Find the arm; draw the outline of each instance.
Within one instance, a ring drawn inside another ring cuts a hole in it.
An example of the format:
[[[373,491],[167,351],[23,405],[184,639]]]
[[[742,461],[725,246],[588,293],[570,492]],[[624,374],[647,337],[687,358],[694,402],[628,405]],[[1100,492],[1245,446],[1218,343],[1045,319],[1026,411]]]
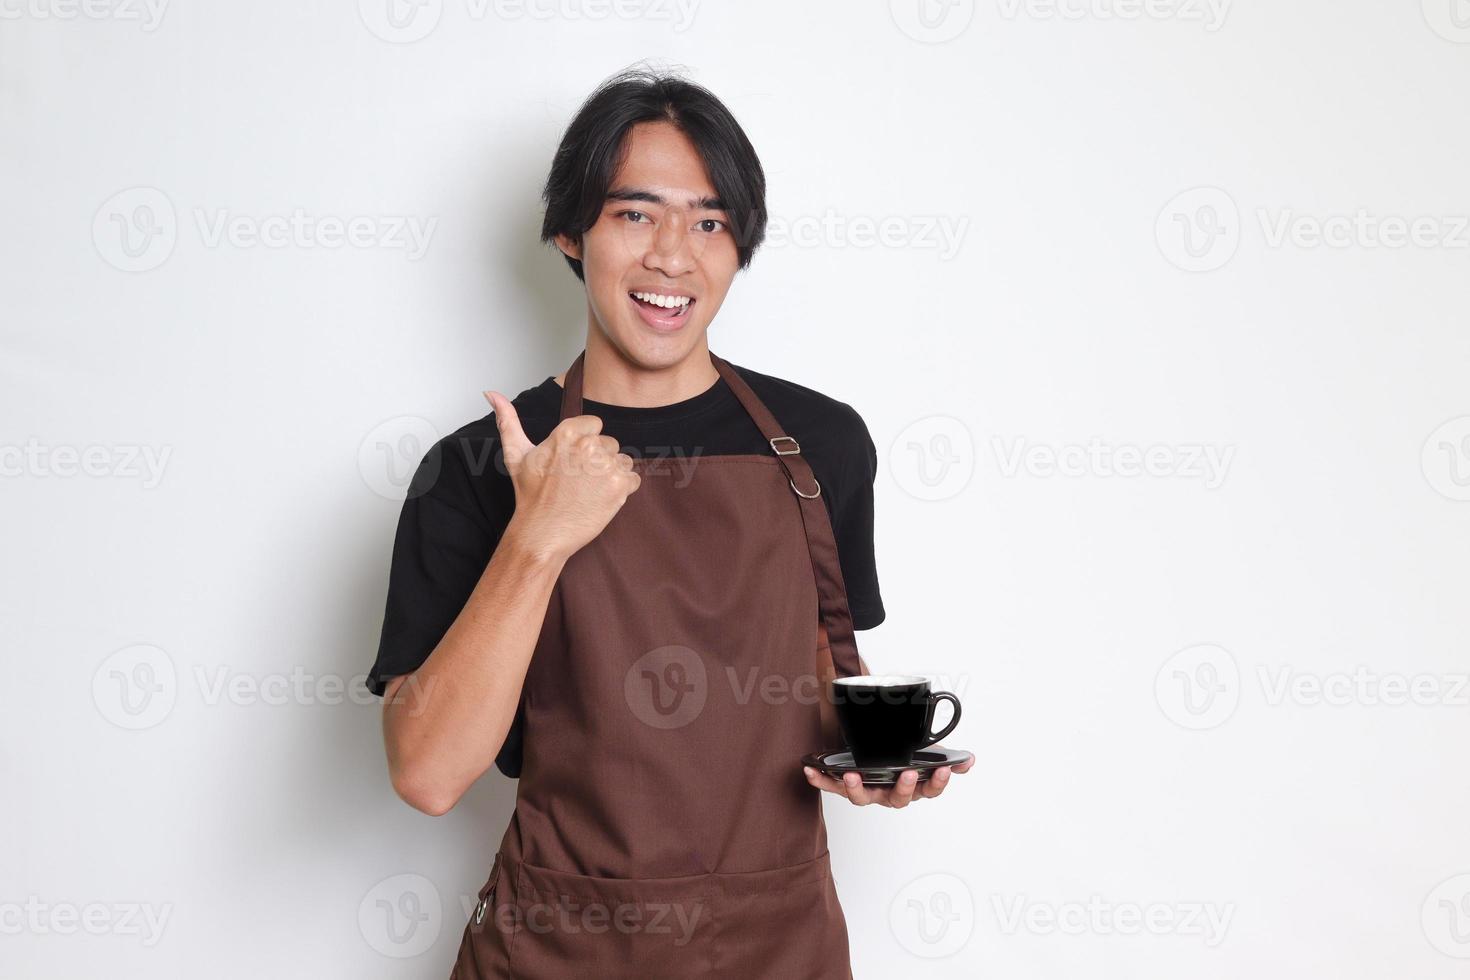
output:
[[[435,815],[447,812],[492,763],[510,729],[555,583],[568,558],[600,533],[641,481],[615,439],[601,434],[601,420],[585,415],[564,419],[539,446],[526,437],[512,403],[497,393],[486,393],[494,407],[506,468],[515,490],[515,511],[468,600],[429,656],[414,672],[393,678],[384,689],[384,735],[392,783],[399,796],[416,809]]]
[[[513,518],[462,611],[425,662],[415,672],[390,679],[385,692],[383,725],[390,775],[395,791],[408,804],[433,816],[446,812],[493,762],[513,722],[520,694],[553,588],[565,560],[535,545]]]

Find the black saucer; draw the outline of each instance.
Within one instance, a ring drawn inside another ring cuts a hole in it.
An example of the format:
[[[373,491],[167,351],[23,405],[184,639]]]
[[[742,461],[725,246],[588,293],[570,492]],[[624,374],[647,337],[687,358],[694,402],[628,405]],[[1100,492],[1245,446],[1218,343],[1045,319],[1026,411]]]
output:
[[[891,786],[896,782],[899,774],[908,769],[917,770],[917,782],[927,781],[934,771],[940,767],[960,764],[972,758],[972,752],[937,746],[916,751],[910,764],[905,766],[856,767],[850,751],[841,751],[809,754],[803,757],[802,764],[841,781],[845,773],[854,772],[859,773],[865,786]]]

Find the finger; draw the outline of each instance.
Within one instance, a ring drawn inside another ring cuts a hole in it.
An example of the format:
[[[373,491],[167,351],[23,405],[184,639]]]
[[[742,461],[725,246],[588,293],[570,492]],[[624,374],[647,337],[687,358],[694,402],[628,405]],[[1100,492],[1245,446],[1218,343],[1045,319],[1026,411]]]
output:
[[[939,767],[924,784],[920,792],[924,798],[933,798],[939,796],[944,790],[949,780],[950,767]]]
[[[865,806],[874,802],[874,791],[864,786],[860,774],[849,772],[844,774],[843,781],[848,799],[856,805]]]
[[[619,467],[618,458],[620,451],[620,444],[613,437],[603,434],[597,434],[582,437],[577,444],[581,454],[580,458],[585,470],[592,473],[605,473],[614,471]]]
[[[809,783],[818,789],[845,797],[846,789],[842,782],[810,767],[803,767],[803,771]]]
[[[494,408],[495,419],[507,467],[515,467],[526,453],[535,448],[535,444],[527,437],[522,427],[516,410],[508,398],[496,391],[488,391],[483,393]]]
[[[917,785],[917,772],[913,770],[905,770],[899,776],[895,784],[889,792],[887,804],[894,808],[905,808],[913,797],[914,791]]]
[[[579,465],[584,472],[598,474],[612,472],[617,469],[614,457],[598,449],[585,450],[580,454],[569,457],[575,464]]]
[[[602,431],[602,419],[597,416],[584,414],[567,418],[558,423],[557,429],[562,430],[576,437],[592,435],[596,435]]]
[[[956,773],[962,773],[968,771],[973,765],[975,761],[975,757],[972,752],[969,758],[963,762],[949,767],[943,767],[952,769]],[[946,746],[940,745],[934,745],[935,750],[944,750]]]

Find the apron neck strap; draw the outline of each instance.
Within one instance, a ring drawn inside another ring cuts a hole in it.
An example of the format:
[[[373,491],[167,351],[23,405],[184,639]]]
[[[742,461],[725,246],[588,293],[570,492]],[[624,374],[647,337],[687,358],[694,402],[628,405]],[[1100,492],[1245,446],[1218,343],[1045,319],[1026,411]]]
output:
[[[728,361],[710,352],[711,361],[764,437],[785,474],[798,501],[818,593],[820,618],[827,631],[836,677],[854,676],[863,673],[857,650],[852,620],[829,512],[822,499],[822,490],[809,465],[802,456],[799,442],[785,432],[775,417]],[[583,414],[584,349],[565,373],[560,420]]]
[[[559,421],[582,414],[583,368],[585,357],[585,350],[576,358],[565,374]]]
[[[710,352],[711,362],[768,442],[780,444],[779,449],[773,444],[772,449],[778,456],[799,454],[799,443],[785,433],[780,423],[732,366],[722,358]],[[585,356],[585,351],[579,354],[565,374],[559,421],[583,414],[583,383]],[[809,478],[801,486],[809,491],[815,483]]]

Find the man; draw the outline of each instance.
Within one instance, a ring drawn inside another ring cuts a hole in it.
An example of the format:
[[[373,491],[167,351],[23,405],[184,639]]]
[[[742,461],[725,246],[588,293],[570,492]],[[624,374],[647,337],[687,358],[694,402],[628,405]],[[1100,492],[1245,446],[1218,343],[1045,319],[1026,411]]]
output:
[[[802,754],[834,746],[815,697],[818,678],[864,673],[851,632],[883,621],[872,547],[872,487],[877,455],[862,419],[847,405],[801,386],[730,364],[710,353],[706,334],[738,270],[748,266],[765,230],[764,175],[754,150],[729,111],[707,90],[680,79],[634,70],[609,80],[584,103],[561,141],[546,185],[544,233],[585,286],[589,315],[585,351],[566,372],[510,399],[488,391],[493,414],[439,441],[420,467],[398,526],[382,642],[368,685],[385,698],[385,736],[393,785],[404,801],[429,814],[444,814],[491,764],[520,779],[516,808],[462,942],[454,977],[692,976],[849,978],[847,931],[831,875],[818,788],[854,801],[899,807],[944,790],[947,768],[919,787],[910,771],[890,790],[797,769]]]

